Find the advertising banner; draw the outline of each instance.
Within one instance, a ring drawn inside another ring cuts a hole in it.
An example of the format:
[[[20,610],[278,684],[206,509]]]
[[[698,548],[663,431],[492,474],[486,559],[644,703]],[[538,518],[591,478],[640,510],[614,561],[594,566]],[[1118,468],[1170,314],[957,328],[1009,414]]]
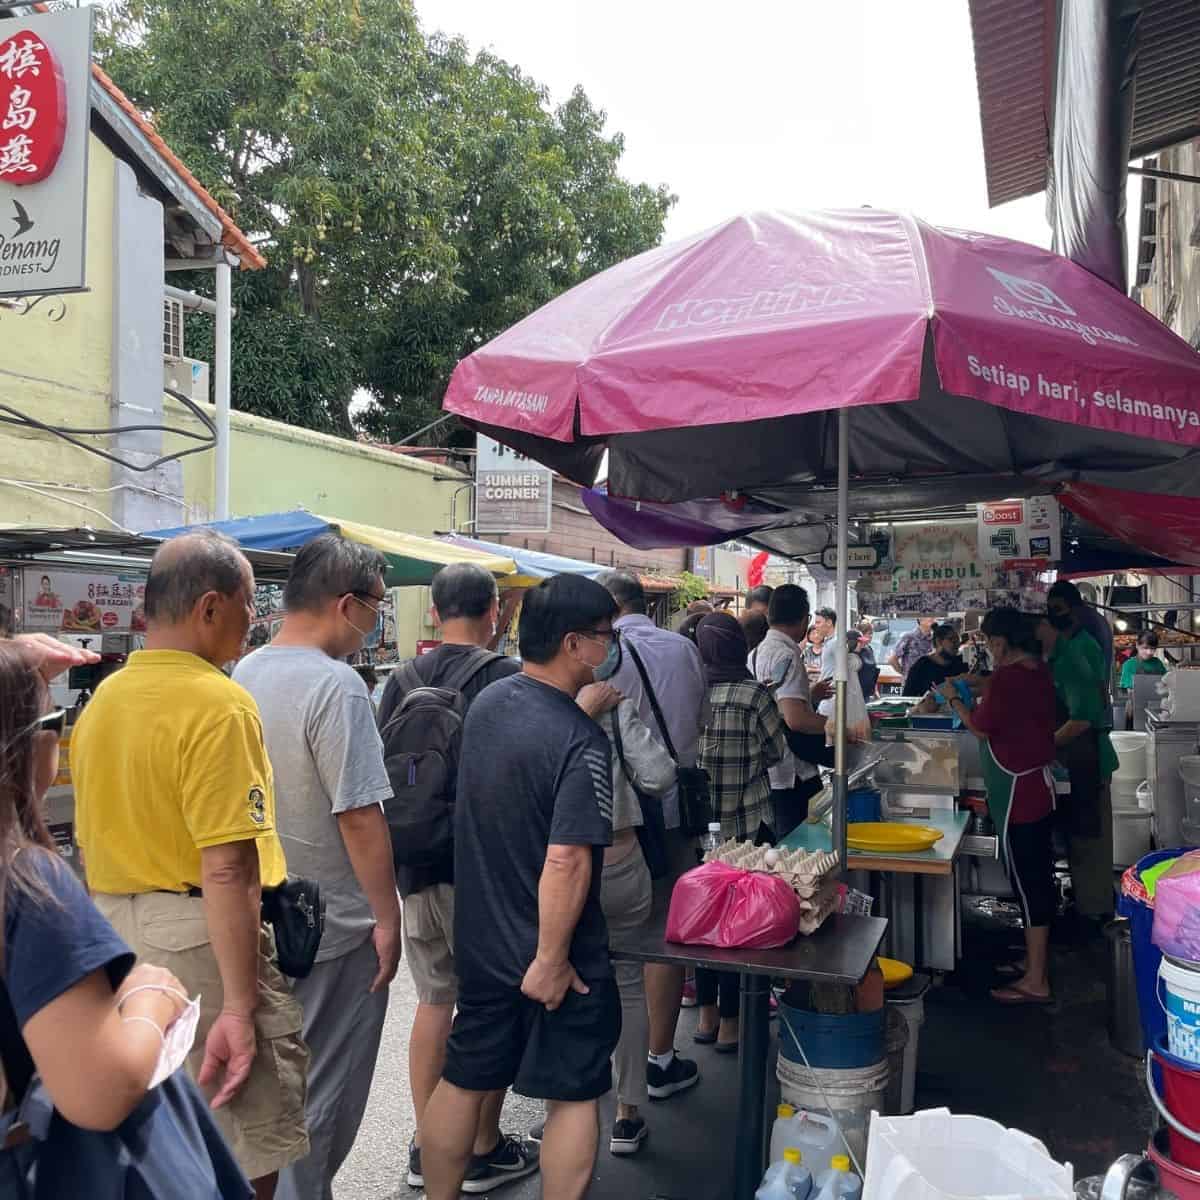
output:
[[[1061,517],[1057,499],[1051,496],[980,503],[977,507],[978,550],[981,562],[1012,566],[1030,564],[1048,569],[1061,558]]]
[[[41,295],[85,288],[87,161],[90,115],[92,6],[50,13],[24,13],[0,22],[0,296]]]
[[[476,528],[477,533],[548,532],[551,527],[553,472],[539,463],[483,435],[478,435],[476,458]]]
[[[980,563],[975,523],[968,521],[924,522],[891,526],[888,544],[884,547],[881,539],[873,539],[874,546],[885,550],[878,569],[860,575],[857,586],[860,592],[890,593],[894,595],[930,592],[956,592],[982,590],[992,585],[996,572]]]
[[[25,632],[67,633],[85,635],[145,631],[144,596],[145,589],[144,576],[102,575],[82,572],[32,569],[28,568],[23,571],[24,608],[23,627]]]

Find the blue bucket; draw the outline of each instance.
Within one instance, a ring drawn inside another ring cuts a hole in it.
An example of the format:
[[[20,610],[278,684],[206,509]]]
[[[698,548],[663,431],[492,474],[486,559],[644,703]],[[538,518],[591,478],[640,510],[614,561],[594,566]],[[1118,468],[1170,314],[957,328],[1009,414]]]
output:
[[[808,1065],[814,1068],[860,1068],[874,1065],[885,1058],[884,1011],[847,1014],[827,1014],[808,1011],[781,1004],[779,1028],[780,1056],[803,1067],[805,1060],[796,1044],[796,1037],[802,1042]]]
[[[1166,1014],[1159,998],[1158,976],[1162,955],[1151,939],[1154,912],[1151,906],[1135,898],[1121,894],[1117,902],[1117,915],[1129,918],[1137,997],[1145,1050],[1152,1048],[1159,1037],[1167,1034]],[[1181,848],[1154,851],[1140,859],[1135,869],[1138,874],[1165,859],[1177,857],[1187,851]]]
[[[870,822],[879,822],[881,818],[881,793],[874,789],[856,789],[849,792],[847,798],[847,823]]]

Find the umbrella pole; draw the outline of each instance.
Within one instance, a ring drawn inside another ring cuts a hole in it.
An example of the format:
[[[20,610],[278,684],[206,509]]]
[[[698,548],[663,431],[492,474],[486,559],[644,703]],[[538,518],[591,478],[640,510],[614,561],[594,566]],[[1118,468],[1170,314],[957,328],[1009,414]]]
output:
[[[846,830],[848,783],[846,746],[846,690],[848,681],[847,640],[846,636],[850,623],[848,603],[848,485],[849,465],[848,442],[849,411],[842,407],[838,413],[837,543],[836,602],[837,617],[835,653],[835,761],[833,781],[832,848],[837,852],[840,870],[845,872],[847,859]]]

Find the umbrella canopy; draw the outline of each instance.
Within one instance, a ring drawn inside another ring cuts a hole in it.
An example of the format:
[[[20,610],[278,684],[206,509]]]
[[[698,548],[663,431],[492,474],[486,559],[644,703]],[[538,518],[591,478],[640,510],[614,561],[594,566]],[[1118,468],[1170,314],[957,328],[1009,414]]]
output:
[[[561,573],[580,574],[593,579],[607,569],[599,564],[548,553],[507,546],[457,534],[447,534],[440,539],[454,546],[495,555],[511,555],[516,567],[516,574],[503,577],[497,581],[503,588],[526,588],[535,586],[542,580]]]
[[[585,484],[593,482],[606,447],[611,493],[644,500],[677,501],[740,493],[787,509],[804,502],[832,513],[837,475],[836,411],[850,408],[849,469],[852,508],[884,512],[1043,492],[1070,480],[1156,494],[1195,495],[1200,475],[1200,356],[1147,312],[1084,270],[1049,251],[991,236],[935,227],[903,214],[864,209],[798,215],[754,213],[621,263],[566,292],[458,364],[444,406],[493,435]]]
[[[208,523],[202,527],[216,529],[248,549],[294,551],[321,534],[331,530],[338,530],[347,538],[376,548],[385,555],[389,565],[385,580],[389,587],[428,584],[441,567],[457,562],[473,562],[500,578],[516,573],[516,563],[507,555],[459,546],[435,539],[297,511]],[[171,529],[148,531],[142,537],[160,542],[202,526],[185,526]]]

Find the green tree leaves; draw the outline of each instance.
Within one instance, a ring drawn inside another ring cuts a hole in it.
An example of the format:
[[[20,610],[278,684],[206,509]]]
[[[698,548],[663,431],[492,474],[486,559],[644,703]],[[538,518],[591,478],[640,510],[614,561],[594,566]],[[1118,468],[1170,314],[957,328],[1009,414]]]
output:
[[[432,419],[457,359],[586,276],[658,243],[673,198],[665,187],[630,183],[619,176],[622,138],[604,136],[604,116],[580,89],[553,112],[542,89],[515,67],[486,52],[472,57],[462,40],[423,35],[408,0],[114,0],[104,12],[97,45],[104,67],[157,124],[165,139],[268,257],[268,271],[235,279],[234,406],[319,429],[351,433],[348,405],[357,388],[366,388],[375,400],[357,424],[377,436],[396,440]],[[204,356],[212,334],[203,321],[189,325],[190,349]]]

